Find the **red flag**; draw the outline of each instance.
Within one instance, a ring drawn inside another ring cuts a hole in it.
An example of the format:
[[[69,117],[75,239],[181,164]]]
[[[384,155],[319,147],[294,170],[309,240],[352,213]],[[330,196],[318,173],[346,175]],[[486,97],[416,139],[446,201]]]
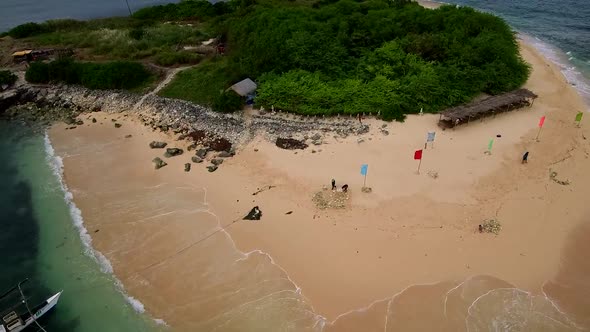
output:
[[[422,158],[422,151],[424,150],[420,149],[422,150],[416,150],[414,154],[414,159],[417,160],[421,160]]]
[[[543,127],[545,120],[546,117],[544,116],[543,115],[540,119],[538,126],[541,128]]]

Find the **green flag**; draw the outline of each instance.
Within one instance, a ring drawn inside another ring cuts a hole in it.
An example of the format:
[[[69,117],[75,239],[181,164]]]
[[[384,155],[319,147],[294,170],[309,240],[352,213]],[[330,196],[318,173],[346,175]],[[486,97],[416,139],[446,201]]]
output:
[[[583,112],[579,112],[576,116],[575,120],[576,122],[580,122],[581,121],[583,116]]]
[[[490,139],[488,146],[488,151],[489,151],[491,152],[494,141],[493,137],[492,139]]]

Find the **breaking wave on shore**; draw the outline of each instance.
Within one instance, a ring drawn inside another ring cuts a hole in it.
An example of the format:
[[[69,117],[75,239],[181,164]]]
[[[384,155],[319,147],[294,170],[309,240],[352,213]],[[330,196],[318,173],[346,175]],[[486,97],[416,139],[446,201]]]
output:
[[[58,180],[61,189],[64,195],[64,199],[68,207],[72,221],[78,232],[85,249],[85,254],[94,259],[99,264],[101,272],[111,275],[114,283],[126,300],[134,309],[137,313],[145,313],[144,305],[138,300],[132,297],[125,292],[123,284],[113,275],[113,268],[109,260],[101,253],[92,247],[92,239],[84,225],[84,221],[82,217],[82,213],[73,200],[74,196],[63,179],[63,159],[56,154],[47,133],[44,134],[44,143],[47,163]],[[165,325],[165,321],[157,320],[158,323]]]

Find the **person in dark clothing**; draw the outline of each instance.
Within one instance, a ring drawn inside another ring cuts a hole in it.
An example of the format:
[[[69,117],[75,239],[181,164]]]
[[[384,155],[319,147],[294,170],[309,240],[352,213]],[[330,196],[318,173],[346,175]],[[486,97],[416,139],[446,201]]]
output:
[[[526,151],[523,156],[522,159],[522,164],[527,163],[528,163],[528,159],[529,153],[530,152]]]
[[[336,183],[335,179],[332,179],[331,183],[332,185],[332,190],[336,190],[337,186],[336,188]]]
[[[346,184],[342,186],[342,191],[346,193],[348,189],[348,185]]]

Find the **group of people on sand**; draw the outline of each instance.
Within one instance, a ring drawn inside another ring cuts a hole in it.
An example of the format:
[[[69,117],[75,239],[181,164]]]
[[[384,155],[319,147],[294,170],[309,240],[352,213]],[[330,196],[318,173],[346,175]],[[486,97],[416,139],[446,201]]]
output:
[[[333,178],[331,182],[332,188],[333,191],[337,190],[337,188],[335,178],[334,180]],[[346,193],[348,190],[348,186],[349,188],[348,184],[344,184],[341,189],[343,190],[341,191]]]

